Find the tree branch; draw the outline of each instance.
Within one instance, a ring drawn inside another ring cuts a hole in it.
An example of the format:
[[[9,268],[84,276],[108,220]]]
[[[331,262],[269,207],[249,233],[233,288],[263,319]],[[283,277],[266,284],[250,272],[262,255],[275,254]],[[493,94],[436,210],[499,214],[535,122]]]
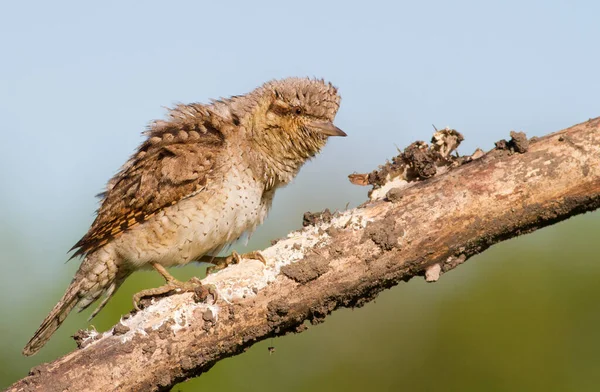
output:
[[[74,390],[167,390],[176,383],[205,372],[221,359],[238,354],[256,342],[272,336],[305,329],[305,322],[319,323],[335,308],[359,306],[373,299],[380,291],[417,276],[425,276],[429,282],[497,242],[520,235],[599,207],[600,197],[600,117],[529,142],[514,135],[511,142],[497,143],[497,148],[481,156],[457,158],[448,154],[456,146],[414,144],[396,159],[370,175],[352,175],[352,182],[375,184],[370,201],[355,209],[322,217],[318,222],[288,236],[262,252],[268,262],[266,267],[259,262],[248,260],[205,278],[202,282],[216,285],[219,295],[217,303],[196,302],[192,293],[171,296],[156,301],[143,310],[125,318],[111,330],[102,334],[90,332],[80,338],[83,347],[51,363],[35,367],[28,376],[14,384],[8,391]]]

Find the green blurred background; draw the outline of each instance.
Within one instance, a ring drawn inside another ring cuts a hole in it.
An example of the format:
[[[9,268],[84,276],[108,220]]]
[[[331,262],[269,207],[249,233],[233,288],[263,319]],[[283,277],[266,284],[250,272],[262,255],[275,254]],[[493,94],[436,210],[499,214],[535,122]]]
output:
[[[92,310],[70,316],[41,353],[28,359],[19,353],[46,314],[61,296],[79,265],[77,259],[65,264],[67,250],[85,233],[93,218],[95,195],[141,141],[139,134],[150,120],[165,116],[163,106],[244,93],[270,79],[294,75],[323,77],[339,86],[343,101],[335,123],[350,136],[332,140],[320,156],[305,166],[294,183],[278,193],[270,217],[247,244],[233,246],[238,251],[260,249],[301,225],[302,212],[353,207],[366,199],[366,188],[352,186],[345,177],[353,171],[368,172],[411,142],[430,139],[431,125],[455,127],[467,137],[459,152],[470,153],[477,147],[488,149],[515,128],[535,137],[599,116],[598,40],[600,3],[592,1],[521,1],[323,2],[309,0],[301,2],[126,2],[29,1],[0,3],[0,147],[0,284],[0,389],[25,376],[30,368],[70,352],[75,346],[70,335],[90,325],[86,320]],[[240,356],[221,361],[205,375],[177,386],[174,390],[323,391],[403,390],[414,391],[597,391],[600,380],[599,288],[600,214],[593,212],[495,246],[430,285],[418,278],[387,291],[361,309],[340,310],[301,334],[260,342]],[[103,332],[130,310],[132,293],[163,283],[155,272],[140,272],[131,277],[91,324]],[[204,274],[204,267],[194,265],[172,271],[180,279]]]

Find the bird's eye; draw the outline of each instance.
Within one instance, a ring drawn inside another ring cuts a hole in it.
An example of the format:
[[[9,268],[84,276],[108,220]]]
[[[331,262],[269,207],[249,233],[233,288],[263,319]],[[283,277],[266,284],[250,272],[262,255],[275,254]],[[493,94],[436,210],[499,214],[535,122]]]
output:
[[[297,115],[301,115],[303,111],[302,112],[302,108],[298,107],[297,107],[294,109],[294,113]]]

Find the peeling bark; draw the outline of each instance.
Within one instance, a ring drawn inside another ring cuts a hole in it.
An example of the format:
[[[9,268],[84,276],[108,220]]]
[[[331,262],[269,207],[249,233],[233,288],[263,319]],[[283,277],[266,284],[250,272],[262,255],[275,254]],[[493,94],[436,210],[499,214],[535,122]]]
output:
[[[428,147],[417,143],[396,161],[371,174],[355,174],[350,178],[354,183],[376,185],[369,201],[355,209],[328,215],[326,220],[310,216],[309,225],[262,251],[268,262],[266,267],[258,261],[246,260],[208,277],[202,282],[216,285],[220,297],[216,303],[196,303],[192,293],[176,295],[155,301],[145,309],[127,317],[106,333],[87,332],[78,336],[81,348],[53,362],[32,369],[30,375],[11,386],[8,391],[75,390],[167,390],[176,383],[203,373],[221,359],[238,354],[256,342],[272,336],[302,331],[305,322],[319,323],[336,308],[360,306],[374,298],[380,291],[419,275],[432,281],[493,244],[600,207],[600,117],[562,131],[529,141],[523,135],[514,133],[512,141],[499,141],[495,150],[465,158],[442,156],[432,167],[427,160]],[[449,151],[453,149],[435,139],[429,150]],[[401,160],[413,156],[415,166]],[[440,159],[447,163],[440,171]]]

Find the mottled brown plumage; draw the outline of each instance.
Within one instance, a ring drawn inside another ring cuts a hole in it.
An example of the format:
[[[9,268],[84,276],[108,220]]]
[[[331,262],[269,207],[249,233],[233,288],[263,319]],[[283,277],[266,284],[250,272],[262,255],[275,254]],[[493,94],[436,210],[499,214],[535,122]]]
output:
[[[137,269],[153,267],[165,277],[167,285],[162,288],[146,291],[142,295],[190,286],[173,279],[163,268],[188,263],[216,253],[243,234],[253,231],[264,219],[270,207],[275,190],[291,181],[303,164],[324,146],[329,136],[346,136],[333,123],[340,99],[336,88],[321,80],[291,78],[269,82],[246,95],[215,101],[207,105],[198,104],[180,105],[170,111],[168,119],[154,122],[146,132],[147,138],[119,172],[109,181],[95,220],[88,232],[74,247],[76,256],[83,256],[84,260],[64,296],[46,318],[24,350],[24,355],[32,355],[40,349],[75,306],[84,309],[101,296],[105,297],[91,317],[99,311],[128,275]]]
[[[128,228],[149,219],[159,210],[201,191],[208,181],[216,166],[219,152],[224,148],[224,134],[219,130],[231,125],[216,117],[204,106],[197,104],[178,106],[170,112],[171,121],[156,121],[146,133],[148,138],[114,178],[109,183],[106,191],[102,195],[103,199],[96,218],[88,232],[71,250],[78,248],[73,257],[92,252]]]

